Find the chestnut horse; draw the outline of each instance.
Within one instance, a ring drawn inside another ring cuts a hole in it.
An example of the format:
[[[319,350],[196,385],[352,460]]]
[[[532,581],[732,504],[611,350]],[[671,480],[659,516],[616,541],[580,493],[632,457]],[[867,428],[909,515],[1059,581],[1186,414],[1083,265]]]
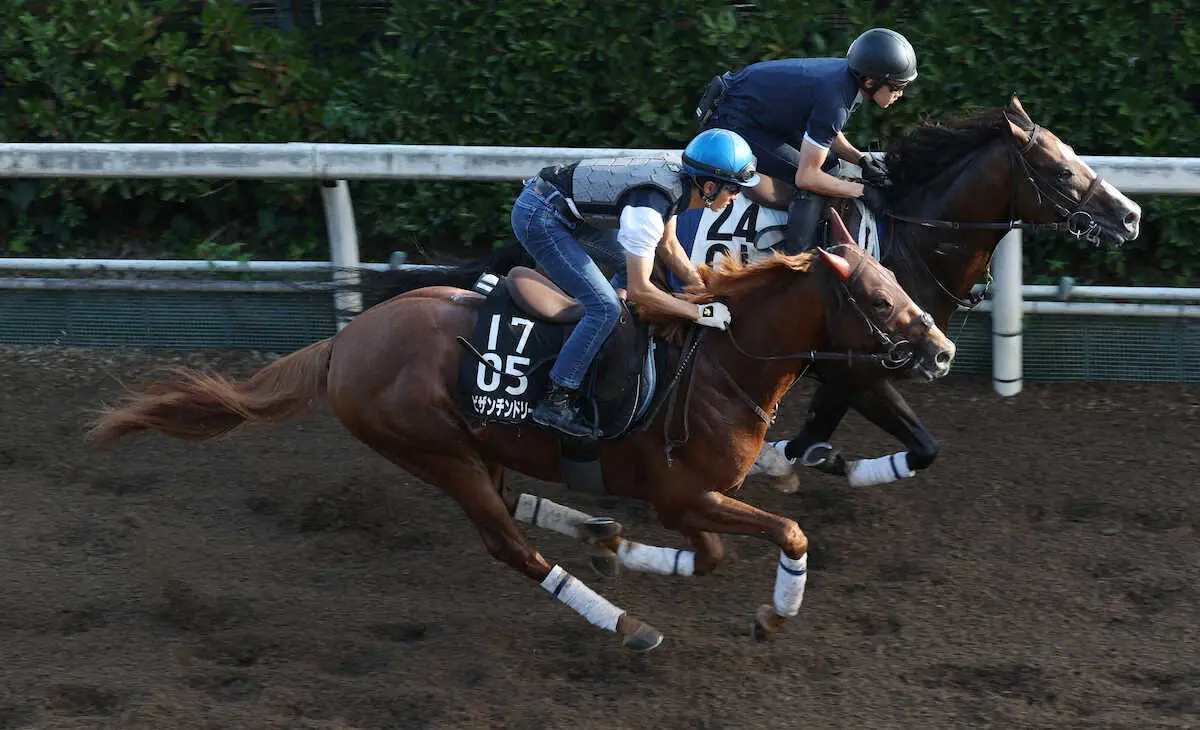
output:
[[[480,425],[464,416],[455,399],[461,349],[455,337],[470,337],[483,296],[448,286],[415,290],[368,309],[334,336],[279,359],[241,383],[184,369],[178,380],[156,384],[104,412],[89,434],[101,444],[146,429],[184,440],[207,440],[245,423],[275,424],[298,417],[324,399],[351,434],[406,471],[449,494],[477,528],[490,554],[536,582],[595,625],[618,633],[627,647],[646,652],[662,642],[661,632],[617,607],[537,552],[518,525],[520,521],[602,541],[631,569],[680,575],[709,574],[724,556],[720,533],[757,535],[775,543],[781,549],[773,605],[760,607],[755,619],[758,634],[772,632],[799,610],[806,575],[807,539],[795,521],[753,507],[732,497],[753,463],[778,400],[811,361],[825,356],[879,358],[879,345],[906,350],[929,378],[948,372],[955,347],[896,282],[892,273],[851,244],[828,251],[776,257],[752,265],[701,269],[704,293],[690,295],[695,302],[725,300],[734,316],[730,330],[707,332],[691,360],[691,394],[684,406],[692,433],[667,464],[663,457],[664,435],[661,428],[645,428],[601,445],[602,463],[611,494],[651,502],[662,525],[689,538],[693,551],[659,548],[621,540],[606,522],[527,494],[515,495],[503,477],[507,467],[550,482],[561,482],[558,435],[532,423]]]

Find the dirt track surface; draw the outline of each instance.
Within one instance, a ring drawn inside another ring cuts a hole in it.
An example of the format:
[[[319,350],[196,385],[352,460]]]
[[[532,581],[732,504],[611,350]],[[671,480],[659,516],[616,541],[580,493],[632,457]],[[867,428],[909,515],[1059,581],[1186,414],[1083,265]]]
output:
[[[614,582],[593,577],[576,542],[539,529],[530,533],[543,553],[667,635],[664,645],[648,656],[632,655],[525,579],[489,558],[468,522],[444,495],[389,466],[323,414],[276,429],[251,428],[202,446],[143,436],[107,452],[94,452],[80,441],[86,412],[161,366],[206,364],[243,376],[267,360],[254,354],[182,355],[7,349],[0,361],[0,728],[940,728],[963,727],[1128,728],[1200,726],[1200,458],[1196,445],[1200,390],[1170,385],[1032,385],[1013,400],[994,397],[986,380],[965,378],[905,390],[943,445],[935,467],[899,485],[853,490],[832,477],[806,474],[801,496],[778,495],[752,479],[741,495],[753,504],[797,518],[811,540],[810,577],[802,613],[777,639],[758,645],[738,634],[756,605],[770,601],[778,550],[753,538],[727,538],[728,559],[714,577],[684,579],[626,573]],[[565,493],[561,487],[525,482],[546,497],[623,521],[630,537],[652,544],[682,545],[643,505]],[[897,447],[853,415],[835,441],[853,456],[879,456]],[[808,387],[789,396],[773,434],[790,435],[808,401]]]

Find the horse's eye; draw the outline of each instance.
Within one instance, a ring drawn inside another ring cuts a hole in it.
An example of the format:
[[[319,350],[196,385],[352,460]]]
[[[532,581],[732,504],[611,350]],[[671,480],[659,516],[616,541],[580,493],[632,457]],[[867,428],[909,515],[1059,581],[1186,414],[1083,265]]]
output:
[[[871,305],[878,311],[885,312],[891,309],[891,303],[887,298],[887,297],[881,294],[876,294],[871,297]]]
[[[1074,172],[1068,167],[1064,167],[1058,171],[1057,175],[1057,179],[1062,182],[1067,182],[1071,180],[1074,176]]]

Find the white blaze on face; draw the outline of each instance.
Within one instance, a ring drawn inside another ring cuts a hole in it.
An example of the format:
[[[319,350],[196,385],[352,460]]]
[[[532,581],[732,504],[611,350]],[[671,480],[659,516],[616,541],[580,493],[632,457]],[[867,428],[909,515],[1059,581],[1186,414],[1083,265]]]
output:
[[[1113,200],[1118,212],[1117,217],[1121,220],[1127,217],[1129,213],[1133,213],[1136,217],[1132,227],[1126,226],[1136,237],[1142,211],[1140,205],[1129,199],[1114,186],[1105,180],[1101,182],[1101,190],[1107,194]],[[1072,147],[1058,139],[1059,151],[1066,161],[1078,164],[1087,172],[1089,183],[1097,177],[1096,173],[1083,159],[1076,154]]]

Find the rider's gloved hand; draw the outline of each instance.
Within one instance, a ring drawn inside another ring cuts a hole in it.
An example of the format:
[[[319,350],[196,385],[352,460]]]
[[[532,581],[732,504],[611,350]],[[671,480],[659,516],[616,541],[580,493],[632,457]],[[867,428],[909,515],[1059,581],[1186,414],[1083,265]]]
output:
[[[867,184],[880,187],[891,185],[891,182],[888,169],[882,159],[879,159],[865,153],[859,160],[857,164],[862,169],[862,178]]]
[[[725,330],[731,322],[731,314],[727,306],[720,302],[714,302],[698,305],[698,318],[697,322],[702,325],[722,330]]]

